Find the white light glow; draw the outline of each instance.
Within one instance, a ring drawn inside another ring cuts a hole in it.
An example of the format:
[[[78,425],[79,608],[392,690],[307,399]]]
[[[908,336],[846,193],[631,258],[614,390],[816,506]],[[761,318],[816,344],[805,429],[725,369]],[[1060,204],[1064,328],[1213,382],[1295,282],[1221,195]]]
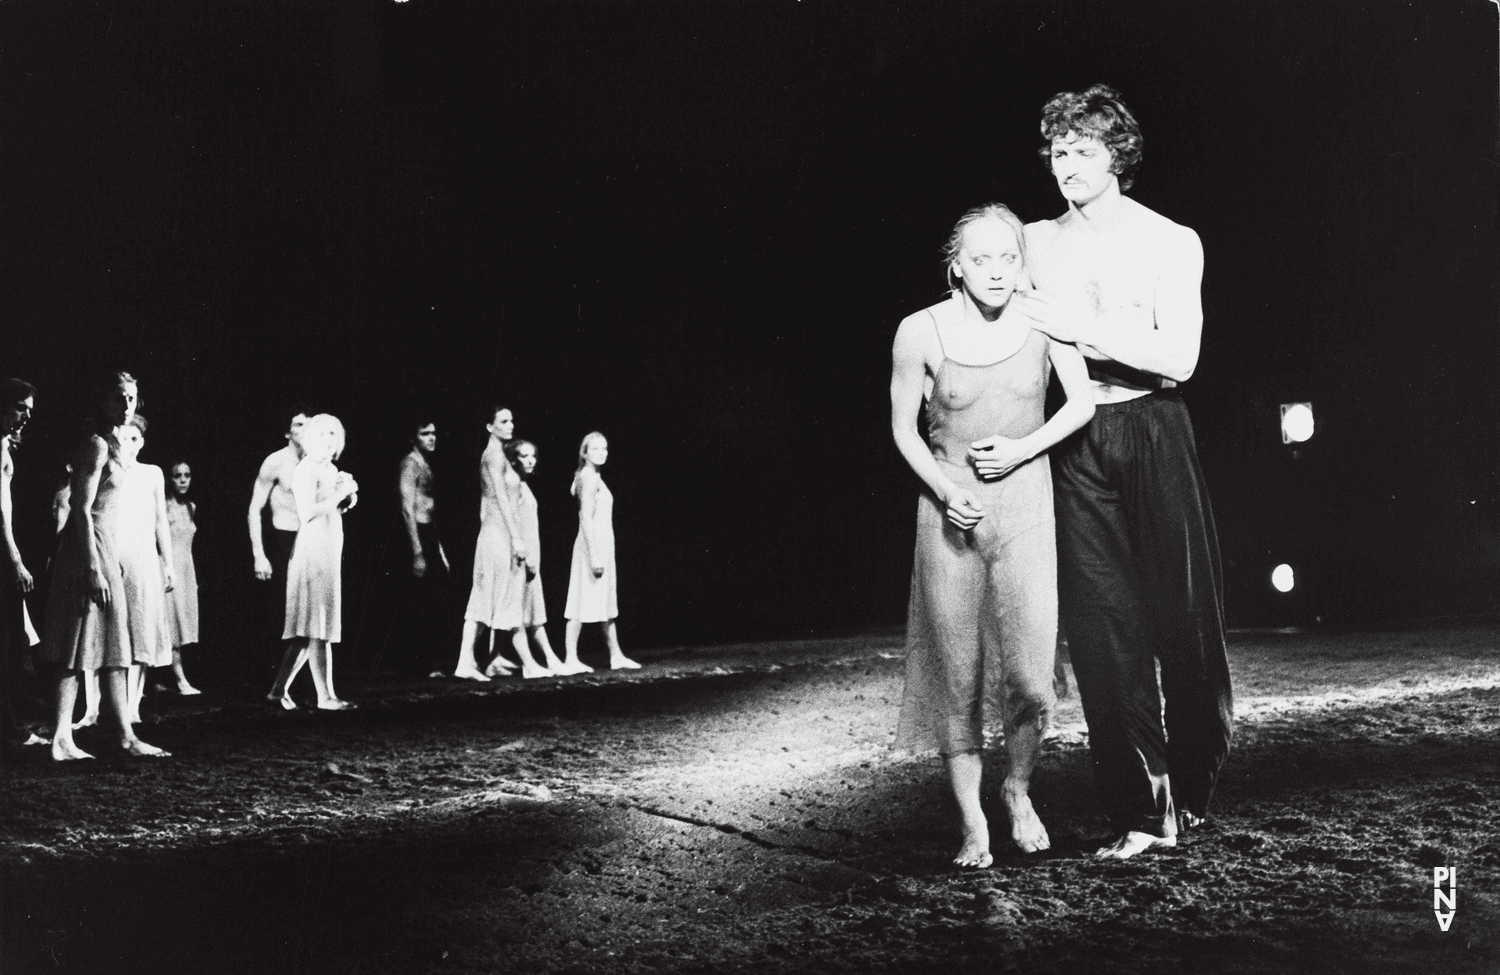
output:
[[[1281,426],[1284,443],[1302,443],[1310,439],[1316,431],[1311,403],[1291,403],[1281,405]]]
[[[1280,564],[1271,572],[1271,581],[1274,588],[1283,593],[1290,592],[1295,586],[1294,572],[1291,566],[1287,564]]]

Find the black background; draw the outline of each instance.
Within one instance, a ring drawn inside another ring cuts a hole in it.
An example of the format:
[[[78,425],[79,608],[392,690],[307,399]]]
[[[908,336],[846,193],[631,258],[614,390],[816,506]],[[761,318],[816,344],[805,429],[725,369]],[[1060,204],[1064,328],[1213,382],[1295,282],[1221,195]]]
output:
[[[904,620],[916,485],[889,441],[889,343],[902,316],[943,297],[938,249],[962,209],[998,198],[1030,220],[1057,215],[1061,198],[1036,156],[1039,108],[1052,93],[1103,81],[1122,89],[1147,138],[1135,198],[1201,234],[1207,256],[1203,358],[1187,392],[1220,525],[1231,623],[1364,623],[1494,610],[1500,575],[1497,505],[1497,10],[1492,2],[876,3],[798,2],[151,2],[71,5],[9,0],[0,9],[0,370],[38,384],[37,416],[18,457],[17,517],[29,559],[46,558],[48,497],[81,424],[83,386],[93,369],[122,366],[140,377],[151,463],[186,456],[199,471],[199,557],[212,643],[243,638],[252,583],[243,514],[258,461],[281,443],[277,414],[294,399],[340,415],[350,432],[342,464],[365,484],[364,502],[348,519],[346,634],[354,645],[377,626],[380,565],[400,541],[393,482],[409,425],[435,418],[449,546],[466,572],[477,522],[477,461],[491,404],[513,407],[519,435],[538,442],[545,578],[559,620],[576,517],[566,490],[584,432],[609,435],[626,647],[834,633]],[[1313,401],[1320,431],[1296,460],[1280,441],[1278,403]],[[1296,564],[1306,585],[1280,598],[1266,580],[1277,561]]]

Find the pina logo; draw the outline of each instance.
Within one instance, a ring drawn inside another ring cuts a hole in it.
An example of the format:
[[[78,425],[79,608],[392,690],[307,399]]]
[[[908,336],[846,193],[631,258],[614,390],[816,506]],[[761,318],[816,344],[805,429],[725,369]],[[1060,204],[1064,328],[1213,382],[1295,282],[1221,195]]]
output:
[[[1441,930],[1448,931],[1456,911],[1456,868],[1448,867],[1434,867],[1434,912]],[[1448,888],[1444,890],[1445,880]]]

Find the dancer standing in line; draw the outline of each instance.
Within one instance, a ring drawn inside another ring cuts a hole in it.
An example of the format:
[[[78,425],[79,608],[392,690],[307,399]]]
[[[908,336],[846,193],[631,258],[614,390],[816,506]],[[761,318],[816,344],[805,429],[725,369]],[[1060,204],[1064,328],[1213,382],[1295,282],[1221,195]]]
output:
[[[453,676],[482,682],[491,679],[479,667],[474,652],[481,627],[489,631],[492,654],[497,632],[508,633],[523,666],[530,658],[523,626],[523,608],[527,580],[526,565],[530,554],[522,531],[518,509],[521,481],[505,455],[504,445],[513,438],[514,418],[511,409],[497,406],[487,427],[490,437],[481,458],[481,526],[476,545],[471,592],[466,609],[459,659]],[[489,668],[495,675],[508,675],[516,668],[495,654]]]
[[[116,430],[129,423],[136,409],[137,385],[130,373],[113,373],[95,396],[91,431],[72,458],[73,477],[69,516],[55,558],[40,656],[56,668],[53,758],[59,761],[93,757],[76,746],[72,732],[72,717],[81,672],[103,670],[104,696],[116,744],[129,756],[164,756],[168,753],[139,739],[127,719],[129,711],[127,677],[132,660],[126,596],[116,542],[121,473]]]
[[[439,440],[435,423],[425,421],[412,426],[411,449],[399,464],[398,481],[402,517],[410,553],[405,578],[398,580],[399,600],[393,627],[403,657],[402,666],[418,674],[442,674],[435,653],[444,653],[451,632],[444,617],[453,609],[451,568],[439,534],[436,494],[436,480],[431,461]]]
[[[505,445],[507,457],[522,479],[519,502],[519,516],[528,554],[526,569],[528,580],[523,606],[523,625],[547,663],[547,667],[531,666],[532,658],[522,657],[523,678],[553,676],[563,673],[564,666],[551,647],[545,628],[547,620],[541,577],[539,571],[540,549],[539,514],[537,501],[528,482],[537,465],[537,448],[527,440],[514,439]]]
[[[1097,784],[1116,838],[1097,855],[1124,859],[1149,848],[1174,846],[1178,830],[1201,823],[1229,748],[1233,725],[1231,685],[1226,653],[1221,562],[1215,528],[1188,412],[1176,385],[1192,376],[1198,361],[1203,320],[1200,292],[1204,254],[1197,234],[1125,196],[1141,160],[1142,133],[1117,92],[1103,85],[1055,96],[1042,110],[1043,155],[1069,208],[1063,216],[1026,227],[1037,291],[1017,296],[1017,309],[1033,327],[1078,346],[1087,358],[1097,415],[1087,432],[1059,453],[1056,474],[1061,599],[1071,655],[1087,722]]]
[[[168,619],[173,649],[172,662],[178,693],[185,697],[202,693],[188,681],[183,665],[183,648],[199,643],[199,600],[193,546],[196,530],[196,502],[188,498],[192,482],[191,466],[183,460],[171,465],[166,505],[166,514],[170,531],[174,583],[168,604]]]
[[[23,656],[38,640],[29,618],[24,596],[33,590],[34,582],[15,541],[11,484],[14,473],[12,451],[19,443],[34,408],[35,388],[23,380],[9,378],[0,380],[0,542],[4,545],[7,571],[0,573],[0,735],[8,745],[30,740],[30,732],[22,728],[16,712],[16,700],[24,680]]]
[[[585,436],[579,448],[579,464],[571,489],[579,504],[579,531],[574,544],[565,614],[566,620],[564,673],[575,674],[594,670],[578,660],[578,643],[583,623],[600,622],[609,653],[611,669],[638,669],[640,664],[624,655],[619,643],[616,619],[618,615],[615,543],[612,521],[613,496],[599,472],[608,460],[608,443],[603,434],[596,431]]]
[[[302,437],[304,455],[294,471],[292,483],[299,521],[296,543],[288,564],[287,603],[283,638],[294,641],[299,657],[308,661],[318,699],[319,710],[346,710],[357,706],[338,697],[334,688],[332,645],[341,641],[341,626],[343,530],[342,513],[356,503],[358,486],[353,478],[333,465],[345,447],[345,431],[339,419],[327,413],[308,418]],[[282,692],[282,706],[288,710],[296,708],[290,697],[290,680],[295,678],[295,670]]]
[[[167,605],[175,580],[170,533],[165,507],[164,477],[159,467],[137,461],[147,427],[146,418],[138,413],[117,431],[119,457],[121,466],[117,546],[126,598],[133,662],[130,672],[130,721],[140,723],[140,706],[150,668],[169,666],[173,657]]]
[[[1015,844],[1025,853],[1049,849],[1049,838],[1029,799],[1029,782],[1055,700],[1053,673],[1057,634],[1056,558],[1052,491],[1047,450],[1090,420],[1085,367],[1078,351],[1029,328],[1010,308],[1013,293],[1027,279],[1021,222],[1007,207],[992,204],[968,211],[957,223],[944,250],[951,298],[905,318],[894,342],[891,392],[893,437],[902,455],[927,488],[919,502],[916,545],[909,604],[906,681],[895,747],[916,750],[936,749],[943,757],[962,820],[963,842],[954,864],[979,869],[992,864],[988,823],[980,805],[985,718],[999,712],[1009,765],[1001,791]],[[1044,403],[1051,370],[1055,369],[1068,400],[1051,420],[1044,419]],[[925,397],[930,447],[917,430]]]
[[[303,457],[301,435],[310,413],[301,407],[288,410],[286,426],[286,445],[266,457],[260,467],[253,488],[248,515],[249,531],[256,578],[261,581],[280,580],[279,592],[274,594],[272,612],[277,636],[284,632],[287,591],[287,566],[294,547],[299,522],[292,482],[294,471]],[[284,704],[289,700],[285,690],[306,661],[300,643],[282,640],[282,654],[277,673],[267,700]],[[263,541],[262,512],[270,504],[274,543],[268,553]]]

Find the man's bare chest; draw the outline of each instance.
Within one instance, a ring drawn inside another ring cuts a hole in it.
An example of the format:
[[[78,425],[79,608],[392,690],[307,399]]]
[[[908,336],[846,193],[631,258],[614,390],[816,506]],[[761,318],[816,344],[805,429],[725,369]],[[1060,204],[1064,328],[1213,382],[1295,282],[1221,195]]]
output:
[[[1158,281],[1161,277],[1162,259],[1148,244],[1126,240],[1098,241],[1060,235],[1038,248],[1032,257],[1032,276],[1036,287],[1082,303],[1096,315],[1123,316],[1154,320]]]

